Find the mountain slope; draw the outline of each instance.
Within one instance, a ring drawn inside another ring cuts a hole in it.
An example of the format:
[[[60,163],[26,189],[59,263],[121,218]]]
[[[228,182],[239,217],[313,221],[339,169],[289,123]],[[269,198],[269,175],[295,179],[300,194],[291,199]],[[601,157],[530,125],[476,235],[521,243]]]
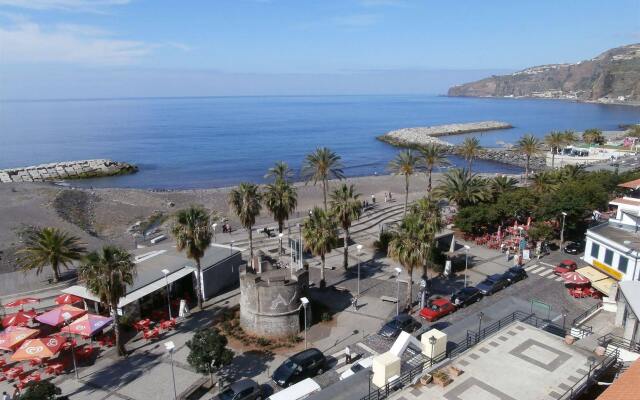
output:
[[[573,64],[552,64],[533,67],[508,75],[494,76],[477,81],[452,87],[448,92],[448,96],[493,97],[532,97],[569,99],[585,101],[610,102],[640,102],[640,44],[633,44],[609,50],[592,59],[583,61]]]

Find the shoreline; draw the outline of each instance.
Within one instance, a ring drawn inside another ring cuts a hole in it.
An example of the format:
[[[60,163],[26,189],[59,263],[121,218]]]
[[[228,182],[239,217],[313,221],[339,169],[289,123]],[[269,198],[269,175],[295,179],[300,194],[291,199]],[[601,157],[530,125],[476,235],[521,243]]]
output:
[[[547,97],[525,96],[512,97],[502,96],[483,96],[455,95],[442,94],[441,97],[454,98],[486,99],[522,100],[543,100],[547,101],[551,100],[584,104],[606,105],[619,106],[640,107],[640,101],[622,102],[613,100],[611,101],[589,100],[585,100],[569,98],[555,98]]]

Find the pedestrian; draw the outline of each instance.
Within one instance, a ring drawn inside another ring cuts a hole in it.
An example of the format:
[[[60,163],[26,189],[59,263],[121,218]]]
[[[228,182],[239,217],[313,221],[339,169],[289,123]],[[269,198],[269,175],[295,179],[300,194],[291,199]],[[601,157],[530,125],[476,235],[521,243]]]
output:
[[[371,200],[372,204],[375,204],[375,196],[373,193],[371,196]]]
[[[5,391],[3,391],[2,398],[2,400],[11,400],[11,396]]]
[[[506,254],[506,261],[507,263],[510,259],[510,249],[507,247],[505,254]]]
[[[388,193],[389,201],[390,203],[392,200],[392,193],[390,192]]]
[[[345,349],[346,363],[349,364],[351,363],[351,358],[352,360],[351,354],[351,350],[349,346],[347,345]]]

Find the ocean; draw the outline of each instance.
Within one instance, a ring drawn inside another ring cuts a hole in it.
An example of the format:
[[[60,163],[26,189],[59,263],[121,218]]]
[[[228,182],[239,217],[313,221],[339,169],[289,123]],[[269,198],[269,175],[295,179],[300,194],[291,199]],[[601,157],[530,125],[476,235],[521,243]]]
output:
[[[141,170],[133,175],[78,181],[74,185],[105,187],[172,189],[204,188],[230,186],[242,181],[264,182],[264,173],[275,161],[284,160],[298,172],[305,155],[320,146],[329,147],[342,156],[345,173],[349,176],[384,174],[388,163],[399,150],[375,139],[390,130],[409,127],[491,120],[505,121],[513,125],[514,129],[478,133],[481,144],[487,147],[499,147],[506,143],[513,143],[526,132],[542,137],[552,130],[599,128],[605,130],[616,130],[619,124],[640,122],[640,107],[588,104],[550,100],[481,99],[410,95],[405,96],[235,97],[111,99],[87,100],[0,101],[0,169],[59,161],[104,158],[135,163]],[[477,160],[473,168],[479,172],[520,172],[521,168]],[[453,143],[461,142],[465,135],[444,138]],[[453,166],[463,166],[464,161],[452,156]]]

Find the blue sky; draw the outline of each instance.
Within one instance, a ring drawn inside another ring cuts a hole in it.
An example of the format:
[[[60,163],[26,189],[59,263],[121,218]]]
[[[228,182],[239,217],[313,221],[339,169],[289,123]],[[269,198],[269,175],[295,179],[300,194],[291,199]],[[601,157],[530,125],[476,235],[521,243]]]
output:
[[[92,0],[0,0],[0,98],[55,98],[78,97],[285,94],[443,93],[449,85],[495,73],[502,73],[544,63],[573,62],[592,57],[609,48],[640,41],[640,1],[490,1],[372,0]]]

